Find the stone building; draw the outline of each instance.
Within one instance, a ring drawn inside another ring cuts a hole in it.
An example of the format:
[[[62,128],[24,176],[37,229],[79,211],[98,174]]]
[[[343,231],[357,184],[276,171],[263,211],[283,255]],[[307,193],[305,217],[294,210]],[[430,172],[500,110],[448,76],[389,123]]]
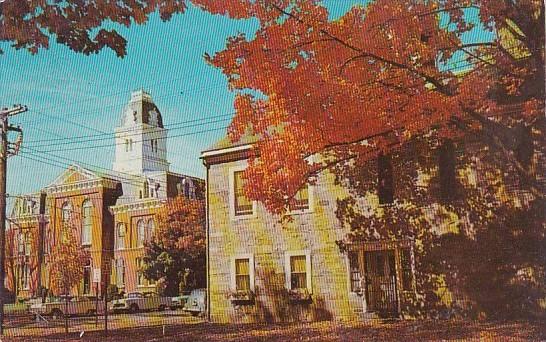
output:
[[[268,212],[262,204],[246,198],[242,189],[244,180],[241,176],[254,152],[255,138],[244,137],[238,144],[223,140],[201,154],[207,173],[207,231],[208,235],[207,270],[209,317],[214,322],[312,321],[326,319],[346,321],[391,316],[401,316],[405,305],[418,296],[415,250],[415,240],[401,235],[393,239],[370,239],[341,246],[340,242],[346,241],[351,228],[342,224],[336,216],[337,202],[349,196],[348,187],[336,181],[333,174],[326,172],[320,174],[313,185],[308,185],[297,193],[295,203],[288,213],[292,219],[281,221],[279,217]],[[497,169],[480,171],[478,153],[465,155],[474,160],[474,168],[456,169],[456,153],[448,144],[438,147],[433,154],[433,169],[441,184],[428,207],[426,218],[435,233],[440,235],[472,227],[467,217],[455,215],[435,200],[435,195],[450,194],[456,181],[464,178],[476,191],[479,202],[481,189],[499,181],[487,177],[499,174]],[[389,159],[381,156],[370,164],[375,185],[362,191],[365,197],[358,199],[367,212],[369,223],[379,218],[396,199],[393,188],[393,167]],[[499,193],[517,206],[529,200],[529,194],[517,186],[510,189],[502,188]],[[415,169],[417,183],[430,183],[431,175]],[[464,297],[457,298],[455,293],[444,287],[445,301],[467,301]],[[412,158],[416,153],[407,153]]]
[[[107,279],[125,293],[137,291],[143,292],[155,290],[155,284],[145,280],[140,271],[144,249],[144,242],[150,238],[157,223],[156,215],[167,199],[180,195],[190,198],[202,198],[204,190],[204,182],[198,178],[171,172],[167,158],[167,130],[164,126],[162,116],[149,94],[143,91],[137,91],[132,94],[129,102],[123,111],[120,125],[115,130],[115,158],[112,170],[93,171],[78,165],[72,165],[37,194],[22,195],[16,199],[10,218],[8,241],[12,240],[8,254],[8,266],[12,266],[13,272],[8,271],[7,287],[20,297],[32,297],[40,294],[40,287],[49,288],[48,272],[49,254],[59,236],[61,228],[67,226],[75,228],[76,237],[90,254],[90,260],[83,265],[84,277],[80,284],[72,290],[72,294],[83,295],[101,294],[102,290],[93,281],[93,270],[101,270],[101,281]]]

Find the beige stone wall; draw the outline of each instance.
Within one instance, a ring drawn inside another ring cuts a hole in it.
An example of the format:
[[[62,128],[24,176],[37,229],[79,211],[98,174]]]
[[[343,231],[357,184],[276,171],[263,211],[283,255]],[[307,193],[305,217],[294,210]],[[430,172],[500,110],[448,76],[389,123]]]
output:
[[[346,320],[354,319],[357,311],[362,311],[363,298],[349,293],[346,255],[341,252],[335,241],[343,239],[347,232],[341,228],[335,216],[336,196],[342,195],[342,190],[333,186],[333,177],[329,175],[322,176],[316,185],[311,188],[311,212],[294,214],[292,222],[280,223],[279,218],[268,213],[260,204],[256,205],[254,217],[233,219],[230,215],[229,177],[234,168],[244,167],[245,161],[212,165],[209,170],[209,218],[210,222],[209,241],[209,261],[210,307],[211,320],[215,322],[292,321],[300,321],[325,319]],[[309,250],[311,261],[311,270],[312,304],[289,303],[286,287],[286,275],[285,252]],[[233,258],[243,254],[253,255],[255,270],[255,302],[248,305],[236,305],[228,298],[231,287],[231,266]]]

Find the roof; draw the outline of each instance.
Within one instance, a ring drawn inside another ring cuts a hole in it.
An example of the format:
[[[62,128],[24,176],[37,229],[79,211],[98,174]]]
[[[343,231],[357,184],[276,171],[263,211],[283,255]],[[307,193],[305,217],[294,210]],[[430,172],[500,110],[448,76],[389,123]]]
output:
[[[132,92],[130,101],[124,109],[121,118],[121,126],[128,126],[131,124],[146,124],[157,127],[164,128],[161,114],[158,108],[153,101],[151,95],[142,89]]]

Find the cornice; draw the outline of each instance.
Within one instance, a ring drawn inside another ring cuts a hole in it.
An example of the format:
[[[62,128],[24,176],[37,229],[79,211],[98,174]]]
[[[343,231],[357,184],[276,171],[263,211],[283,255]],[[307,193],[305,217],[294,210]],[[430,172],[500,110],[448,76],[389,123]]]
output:
[[[141,200],[129,203],[111,206],[110,207],[110,211],[114,214],[133,211],[137,211],[149,209],[161,208],[166,201],[153,198],[155,199],[149,199]]]

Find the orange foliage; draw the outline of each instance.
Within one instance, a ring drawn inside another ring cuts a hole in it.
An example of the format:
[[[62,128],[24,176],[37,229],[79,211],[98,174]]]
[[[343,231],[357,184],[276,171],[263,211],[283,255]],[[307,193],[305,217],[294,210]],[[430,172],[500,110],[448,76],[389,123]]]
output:
[[[214,13],[225,14],[235,18],[257,17],[261,25],[255,37],[249,39],[242,34],[229,39],[226,49],[206,59],[213,65],[221,69],[228,78],[230,88],[238,92],[235,102],[236,114],[229,129],[230,138],[235,141],[250,131],[261,138],[257,146],[260,158],[252,160],[246,176],[249,181],[246,189],[250,198],[262,200],[271,211],[281,212],[303,183],[322,170],[354,161],[359,165],[383,152],[399,148],[417,136],[430,133],[440,137],[460,137],[469,134],[493,133],[498,123],[509,129],[518,124],[534,125],[544,111],[544,9],[541,1],[527,0],[508,2],[493,0],[443,0],[431,1],[409,0],[375,0],[364,6],[355,6],[337,20],[328,20],[328,10],[317,1],[253,1],[235,0],[231,1],[195,0],[202,7]],[[492,41],[470,41],[461,39],[476,24],[467,20],[464,10],[477,10],[482,24],[497,35]],[[321,162],[309,163],[307,157],[318,154],[323,157]],[[450,20],[449,30],[441,24],[441,18]],[[518,162],[507,152],[508,162]],[[504,144],[501,138],[494,144]]]
[[[50,256],[50,267],[49,271],[50,277],[50,288],[56,295],[68,294],[71,288],[75,286],[82,280],[84,273],[84,266],[89,257],[89,253],[82,248],[72,229],[68,228],[64,228],[62,235],[54,246]]]

